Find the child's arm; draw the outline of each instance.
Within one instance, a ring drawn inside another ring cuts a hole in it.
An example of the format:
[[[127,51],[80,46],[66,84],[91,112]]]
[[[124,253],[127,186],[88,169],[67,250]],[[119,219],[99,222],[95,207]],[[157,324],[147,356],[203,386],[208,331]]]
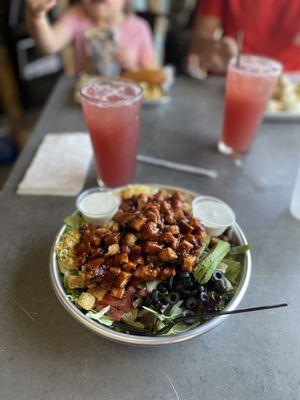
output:
[[[26,21],[28,30],[30,34],[35,40],[40,50],[45,53],[53,53],[59,51],[67,45],[71,40],[71,33],[68,27],[59,21],[51,26],[47,18],[47,12],[53,8],[56,4],[56,0],[26,0]]]

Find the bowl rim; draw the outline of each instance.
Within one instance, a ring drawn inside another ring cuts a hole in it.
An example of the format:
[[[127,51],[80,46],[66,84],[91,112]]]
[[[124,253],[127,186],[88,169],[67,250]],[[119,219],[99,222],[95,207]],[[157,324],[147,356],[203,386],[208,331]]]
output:
[[[85,315],[67,296],[63,286],[54,248],[60,237],[63,233],[65,229],[65,225],[63,225],[57,234],[54,240],[51,248],[49,264],[50,264],[50,279],[55,293],[58,299],[68,313],[86,328],[100,336],[113,341],[129,345],[134,345],[151,346],[177,343],[188,340],[205,333],[213,329],[223,322],[229,315],[215,317],[199,326],[178,334],[166,336],[147,337],[123,333],[115,331],[88,318]],[[251,274],[252,264],[251,252],[249,250],[245,256],[243,270],[240,282],[233,297],[223,310],[229,311],[236,310],[245,294],[249,284]],[[192,197],[199,196],[199,193],[179,187],[160,184],[143,184],[152,188],[159,188],[174,191],[178,190]],[[248,244],[246,237],[239,225],[236,222],[231,226],[239,242],[242,245]],[[121,191],[124,187],[115,189]]]

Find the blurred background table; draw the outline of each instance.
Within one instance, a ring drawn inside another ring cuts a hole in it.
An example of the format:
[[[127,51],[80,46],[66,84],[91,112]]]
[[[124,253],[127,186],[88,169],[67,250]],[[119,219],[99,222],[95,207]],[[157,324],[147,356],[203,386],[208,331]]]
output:
[[[251,399],[295,400],[300,398],[299,365],[300,361],[299,278],[299,258],[300,224],[289,215],[288,208],[300,152],[299,124],[264,124],[250,153],[244,158],[236,160],[219,155],[215,148],[220,129],[222,114],[223,80],[215,78],[202,83],[187,79],[179,79],[172,93],[172,101],[163,107],[143,109],[140,153],[185,163],[213,168],[219,170],[219,179],[213,180],[142,164],[138,165],[136,178],[138,182],[154,182],[179,186],[222,198],[234,208],[239,222],[253,246],[253,272],[249,289],[242,303],[244,307],[287,301],[291,304],[287,309],[230,317],[225,323],[206,335],[178,345],[156,348],[133,348],[115,344],[95,336],[82,328],[60,306],[51,288],[48,273],[48,258],[52,241],[65,216],[74,210],[74,198],[59,197],[17,196],[15,190],[45,133],[54,132],[79,131],[85,128],[80,108],[72,102],[74,80],[63,77],[59,82],[26,146],[1,193],[1,279],[0,296],[1,300],[0,363],[2,367],[0,378],[1,396],[4,400],[33,399],[91,399],[115,400],[154,399],[169,400],[177,398],[167,377],[171,379],[180,399],[196,400],[206,398],[217,400]],[[92,166],[86,186],[95,185],[95,173]]]

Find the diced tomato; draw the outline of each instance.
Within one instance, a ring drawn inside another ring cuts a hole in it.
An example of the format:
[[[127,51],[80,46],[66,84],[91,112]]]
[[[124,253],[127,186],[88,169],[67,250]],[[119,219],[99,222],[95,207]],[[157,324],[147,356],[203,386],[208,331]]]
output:
[[[130,286],[126,291],[123,299],[117,299],[109,295],[105,295],[101,301],[100,300],[100,304],[105,305],[109,305],[123,312],[123,313],[128,312],[130,311],[132,300],[132,296],[136,291],[135,287]]]
[[[143,288],[138,290],[138,294],[143,297],[146,297],[148,294],[148,292],[146,288]]]
[[[107,313],[108,316],[115,321],[120,321],[124,313],[124,311],[123,311],[111,306],[108,312]]]

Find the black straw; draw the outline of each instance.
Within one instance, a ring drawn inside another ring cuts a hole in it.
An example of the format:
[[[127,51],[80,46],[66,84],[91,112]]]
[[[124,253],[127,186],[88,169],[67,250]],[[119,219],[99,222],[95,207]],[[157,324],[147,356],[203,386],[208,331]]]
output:
[[[257,307],[247,308],[229,311],[216,312],[208,313],[197,313],[193,316],[188,316],[184,317],[182,316],[178,317],[171,321],[164,327],[158,331],[154,331],[149,329],[135,327],[126,323],[122,321],[115,321],[113,326],[121,328],[132,334],[143,336],[156,336],[161,335],[166,333],[174,326],[178,323],[187,321],[196,318],[203,319],[204,321],[218,316],[230,315],[246,313],[278,308],[287,307],[289,303],[282,303],[280,304],[270,305]]]

